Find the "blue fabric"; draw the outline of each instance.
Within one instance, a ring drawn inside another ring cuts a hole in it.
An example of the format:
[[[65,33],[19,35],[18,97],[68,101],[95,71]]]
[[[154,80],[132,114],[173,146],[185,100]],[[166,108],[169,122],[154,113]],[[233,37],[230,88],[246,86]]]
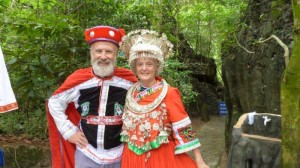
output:
[[[227,109],[225,102],[221,101],[219,103],[218,101],[219,115],[222,116],[227,116],[227,112],[228,114]]]
[[[4,150],[0,148],[0,166],[4,166]]]

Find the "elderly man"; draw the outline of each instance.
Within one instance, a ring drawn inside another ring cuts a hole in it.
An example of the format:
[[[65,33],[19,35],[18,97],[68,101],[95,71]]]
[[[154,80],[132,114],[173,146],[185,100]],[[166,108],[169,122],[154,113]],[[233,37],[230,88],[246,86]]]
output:
[[[67,78],[65,82],[60,86],[48,100],[47,109],[47,115],[49,127],[49,135],[52,158],[52,168],[83,168],[87,167],[92,168],[119,168],[124,145],[120,141],[120,134],[122,126],[122,122],[121,118],[127,90],[137,81],[133,73],[126,69],[115,67],[119,44],[125,33],[124,29],[119,29],[108,26],[96,26],[85,31],[85,39],[90,45],[90,51],[92,67],[77,70]]]

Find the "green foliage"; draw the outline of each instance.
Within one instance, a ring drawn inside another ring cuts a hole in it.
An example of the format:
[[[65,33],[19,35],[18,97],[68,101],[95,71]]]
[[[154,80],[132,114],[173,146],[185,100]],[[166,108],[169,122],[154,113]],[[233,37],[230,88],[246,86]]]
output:
[[[121,67],[129,69],[130,68],[128,62],[127,58],[125,58],[124,54],[120,52],[118,57],[117,60],[117,64],[116,62],[117,66],[117,67]]]
[[[187,69],[186,65],[185,65],[180,62],[175,58],[170,58],[167,63],[162,74],[162,76],[171,86],[176,87],[180,90],[183,102],[186,104],[187,103],[192,103],[196,101],[196,99],[195,99],[198,94],[198,93],[194,91],[191,84],[190,85],[191,75],[191,71],[187,70]]]
[[[147,28],[151,27],[151,20],[154,18],[155,14],[152,9],[151,5],[149,5],[142,3],[131,3],[133,4],[124,5],[122,10],[119,10],[119,12],[117,12],[115,19],[116,23],[120,23],[120,25],[124,25],[121,27],[123,28],[128,32],[132,30],[139,29],[143,29],[143,28],[147,29]]]
[[[35,112],[30,112],[26,113],[19,111],[10,112],[6,114],[2,114],[0,117],[0,133],[15,134],[13,135],[27,134],[33,137],[39,138],[42,139],[48,138],[47,135],[47,129],[46,125],[47,121],[45,115],[45,111],[43,108],[39,108],[34,111]]]
[[[201,54],[209,57],[213,57],[218,55],[220,50],[219,42],[224,41],[227,36],[231,33],[235,31],[236,27],[239,22],[239,18],[241,15],[241,11],[245,10],[246,5],[236,0],[234,1],[224,1],[222,4],[218,1],[204,1],[191,3],[182,7],[179,14],[177,18],[180,23],[180,27],[182,31],[189,40],[189,42],[194,49]]]
[[[86,63],[87,58],[81,55],[88,55],[82,49],[82,45],[78,45],[78,42],[82,41],[82,29],[77,26],[77,21],[70,17],[66,17],[63,13],[54,15],[53,13],[62,3],[54,8],[50,5],[40,5],[24,1],[23,3],[14,3],[12,8],[6,8],[7,17],[2,21],[1,33],[7,36],[1,36],[1,41],[3,41],[3,51],[7,60],[7,65],[20,108],[17,116],[13,116],[14,120],[19,117],[28,118],[10,128],[18,132],[24,131],[33,134],[37,132],[44,132],[45,126],[45,113],[40,113],[45,111],[45,104],[46,100],[57,86],[63,82],[67,74],[70,74],[75,68],[87,66],[81,63]],[[38,130],[29,130],[34,128]],[[31,119],[36,120],[34,123]],[[23,127],[19,127],[20,123]],[[39,125],[43,125],[42,129]]]
[[[226,39],[228,35],[234,32],[239,23],[239,19],[242,13],[246,8],[246,3],[242,2],[239,0],[232,0],[228,1],[195,1],[192,3],[187,4],[182,7],[176,18],[180,25],[180,29],[187,39],[189,43],[196,53],[203,55],[207,57],[214,58],[217,65],[218,78],[221,82],[221,58],[220,60],[221,45]]]

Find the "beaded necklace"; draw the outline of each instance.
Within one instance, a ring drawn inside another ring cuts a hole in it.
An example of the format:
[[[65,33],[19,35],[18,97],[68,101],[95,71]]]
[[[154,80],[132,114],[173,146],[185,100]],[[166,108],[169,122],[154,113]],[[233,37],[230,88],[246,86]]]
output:
[[[153,110],[159,105],[160,105],[163,100],[164,99],[166,95],[168,90],[168,86],[167,82],[163,79],[162,80],[162,90],[158,97],[154,99],[155,100],[151,103],[146,105],[139,105],[134,99],[133,95],[136,89],[136,86],[138,86],[138,83],[137,83],[132,87],[128,90],[126,97],[125,105],[127,109],[128,108],[132,111],[136,113],[145,113],[149,112]]]
[[[137,87],[141,88],[136,90],[142,90],[142,91],[138,93],[134,99],[137,102],[141,101],[141,99],[145,98],[145,97],[150,95],[157,91],[162,89],[163,87],[163,86],[162,82],[160,82],[154,85],[149,88],[146,88],[141,85],[137,86]]]

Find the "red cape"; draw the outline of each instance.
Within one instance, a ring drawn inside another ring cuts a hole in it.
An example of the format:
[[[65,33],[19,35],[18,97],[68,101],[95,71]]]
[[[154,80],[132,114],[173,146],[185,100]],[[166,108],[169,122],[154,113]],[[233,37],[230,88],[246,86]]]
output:
[[[70,143],[63,138],[59,132],[51,115],[50,115],[47,103],[46,104],[47,116],[48,124],[49,138],[52,160],[52,168],[74,168],[75,166],[74,158],[75,154],[75,150],[76,148],[74,144]],[[92,68],[80,69],[76,71],[68,77],[64,83],[55,91],[53,95],[55,95],[71,88],[92,78],[96,76],[92,72]],[[70,103],[66,110],[66,114],[68,118],[74,125],[78,125],[80,118],[80,116],[75,107],[73,103]],[[114,74],[114,75],[128,80],[134,82],[138,81],[137,80],[132,72],[126,69],[122,68],[116,68]]]

